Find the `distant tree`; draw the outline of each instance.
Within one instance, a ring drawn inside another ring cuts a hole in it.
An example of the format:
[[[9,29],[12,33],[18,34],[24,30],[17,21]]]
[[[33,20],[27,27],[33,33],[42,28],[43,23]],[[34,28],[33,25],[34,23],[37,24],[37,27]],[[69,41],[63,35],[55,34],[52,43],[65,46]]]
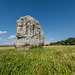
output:
[[[70,45],[69,41],[66,45]]]
[[[46,46],[49,46],[49,44],[46,44]]]
[[[71,37],[65,40],[55,42],[51,42],[50,45],[75,45],[75,38]]]
[[[54,45],[53,41],[52,43],[51,41],[50,45]]]
[[[63,41],[61,41],[61,45],[65,45],[65,42]]]
[[[59,41],[57,42],[55,43],[59,45],[61,44],[61,41]]]

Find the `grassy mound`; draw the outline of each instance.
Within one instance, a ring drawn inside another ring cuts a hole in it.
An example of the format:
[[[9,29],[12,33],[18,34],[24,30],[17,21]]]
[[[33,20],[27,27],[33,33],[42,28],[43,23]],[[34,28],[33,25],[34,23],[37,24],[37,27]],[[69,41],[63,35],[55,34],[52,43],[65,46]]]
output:
[[[34,48],[35,47],[28,49],[30,50],[20,50],[22,51],[18,50],[20,51],[14,49],[14,47],[9,47],[11,48],[7,47],[6,48],[4,47],[0,47],[0,75],[75,75],[75,46],[45,46],[42,48],[43,47],[36,48],[38,47]]]

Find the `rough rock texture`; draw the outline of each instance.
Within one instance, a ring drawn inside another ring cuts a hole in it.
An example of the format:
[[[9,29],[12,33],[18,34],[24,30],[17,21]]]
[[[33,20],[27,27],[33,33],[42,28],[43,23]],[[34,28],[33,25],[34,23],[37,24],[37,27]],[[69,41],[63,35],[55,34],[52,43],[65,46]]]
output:
[[[21,19],[17,20],[16,24],[17,22],[17,29],[16,27],[17,32],[16,33],[17,39],[14,45],[16,49],[26,49],[30,47],[31,46],[39,46],[44,44],[44,34],[39,22],[32,17],[30,16],[24,16],[26,17],[21,17],[19,18]]]

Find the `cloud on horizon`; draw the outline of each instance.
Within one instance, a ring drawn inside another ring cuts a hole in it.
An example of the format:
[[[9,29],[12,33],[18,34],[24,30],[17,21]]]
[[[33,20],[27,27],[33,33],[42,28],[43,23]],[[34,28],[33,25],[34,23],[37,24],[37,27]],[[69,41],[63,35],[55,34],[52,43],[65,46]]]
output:
[[[0,34],[4,34],[8,32],[6,31],[0,31]]]
[[[0,37],[0,41],[8,41],[8,40],[1,38]]]
[[[0,45],[14,45],[14,44],[16,40],[12,40],[14,41],[0,41]]]
[[[14,45],[14,44],[16,40],[16,36],[14,35],[12,35],[6,39],[2,38],[0,38],[0,45]]]
[[[0,42],[0,45],[9,45],[9,44],[8,40],[7,42]]]

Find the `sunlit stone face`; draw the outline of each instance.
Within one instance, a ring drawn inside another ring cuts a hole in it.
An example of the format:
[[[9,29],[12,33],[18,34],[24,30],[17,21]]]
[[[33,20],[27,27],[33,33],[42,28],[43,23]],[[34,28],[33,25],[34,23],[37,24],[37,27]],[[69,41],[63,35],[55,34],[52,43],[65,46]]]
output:
[[[23,33],[23,25],[22,21],[18,22],[17,23],[17,29],[16,36],[19,37],[19,38],[24,36]]]
[[[16,27],[17,25],[16,29],[16,33],[17,39],[15,43],[16,44],[14,44],[17,49],[22,48],[26,48],[28,46],[37,46],[45,44],[44,43],[44,34],[39,22],[32,17],[30,16],[24,16],[26,17],[21,17],[18,21],[17,19],[16,25],[17,23]]]

